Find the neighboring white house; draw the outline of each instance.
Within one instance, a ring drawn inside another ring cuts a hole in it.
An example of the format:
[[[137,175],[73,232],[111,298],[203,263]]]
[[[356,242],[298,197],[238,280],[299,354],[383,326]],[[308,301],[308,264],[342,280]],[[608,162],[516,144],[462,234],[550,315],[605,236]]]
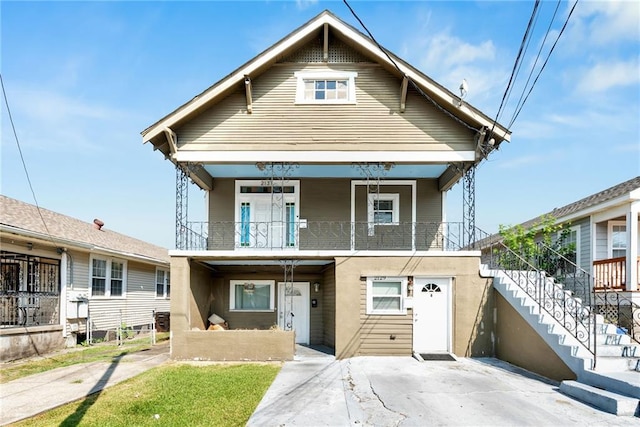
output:
[[[169,257],[166,249],[111,231],[99,220],[88,223],[4,196],[0,196],[0,336],[1,360],[11,360],[47,352],[92,338],[104,338],[108,333],[124,326],[128,330],[145,330],[152,325],[155,313],[168,313],[170,304]]]

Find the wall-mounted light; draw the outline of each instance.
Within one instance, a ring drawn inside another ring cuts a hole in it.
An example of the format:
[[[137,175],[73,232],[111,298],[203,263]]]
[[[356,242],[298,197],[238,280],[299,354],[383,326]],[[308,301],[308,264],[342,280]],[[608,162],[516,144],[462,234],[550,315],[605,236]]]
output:
[[[33,250],[33,243],[29,242],[28,241],[27,246],[26,244],[28,250]]]
[[[314,290],[316,293],[319,292],[320,284],[319,282],[314,282],[316,283],[313,283]]]

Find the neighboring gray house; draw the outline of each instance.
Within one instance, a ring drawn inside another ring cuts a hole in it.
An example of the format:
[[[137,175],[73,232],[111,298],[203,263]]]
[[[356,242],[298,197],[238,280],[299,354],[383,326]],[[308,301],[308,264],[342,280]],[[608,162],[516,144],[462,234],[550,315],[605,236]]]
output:
[[[154,312],[168,312],[170,303],[169,257],[166,249],[108,230],[99,219],[91,224],[29,204],[0,195],[0,338],[1,360],[10,360],[43,353],[69,345],[74,345],[91,337],[100,338],[122,326],[138,330],[148,328],[152,321]]]
[[[638,176],[572,203],[556,209],[520,224],[523,228],[528,229],[540,223],[544,216],[554,217],[557,224],[564,224],[569,230],[568,243],[576,244],[575,261],[579,267],[593,276],[595,290],[614,290],[624,292],[626,297],[631,297],[636,301],[640,302],[638,267],[640,263],[640,232],[639,228],[640,194],[640,176]],[[495,238],[486,240],[495,242]]]

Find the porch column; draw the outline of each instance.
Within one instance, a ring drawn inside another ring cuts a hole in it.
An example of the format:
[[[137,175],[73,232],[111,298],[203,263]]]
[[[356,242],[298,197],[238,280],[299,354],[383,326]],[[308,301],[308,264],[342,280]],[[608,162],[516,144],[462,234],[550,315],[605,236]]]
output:
[[[627,248],[626,267],[626,291],[638,291],[638,214],[640,210],[640,202],[635,202],[631,204],[629,213],[627,215],[626,225],[627,233],[627,240],[628,244]]]

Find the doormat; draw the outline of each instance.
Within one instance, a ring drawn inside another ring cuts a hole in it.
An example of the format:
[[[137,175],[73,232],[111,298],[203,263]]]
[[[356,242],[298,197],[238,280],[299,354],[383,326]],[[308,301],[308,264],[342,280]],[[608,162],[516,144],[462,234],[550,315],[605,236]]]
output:
[[[425,361],[456,361],[456,359],[451,355],[447,353],[420,353],[421,358]]]

